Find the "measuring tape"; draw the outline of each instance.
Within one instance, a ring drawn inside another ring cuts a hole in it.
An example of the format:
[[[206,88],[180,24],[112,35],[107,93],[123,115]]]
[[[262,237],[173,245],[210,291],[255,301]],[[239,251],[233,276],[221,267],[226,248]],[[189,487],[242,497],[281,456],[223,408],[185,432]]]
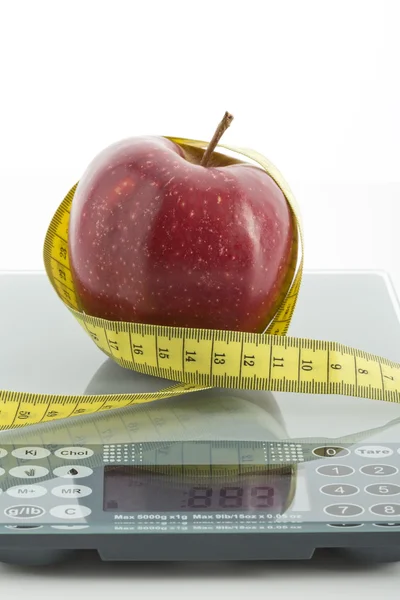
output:
[[[11,429],[86,414],[95,413],[176,396],[215,387],[313,394],[337,394],[400,403],[400,364],[384,358],[339,343],[291,337],[287,335],[301,286],[304,258],[303,234],[299,209],[290,188],[277,168],[263,156],[255,151],[224,145],[219,146],[224,149],[240,155],[267,172],[284,193],[296,224],[290,273],[292,278],[287,293],[281,298],[275,315],[265,332],[258,334],[243,332],[202,329],[191,329],[112,321],[87,315],[81,310],[73,279],[68,256],[68,229],[70,212],[77,183],[73,186],[53,216],[45,238],[43,255],[46,272],[50,282],[60,299],[100,350],[122,367],[171,380],[171,385],[157,392],[95,395],[57,395],[4,391],[0,392],[0,429]],[[199,151],[207,147],[207,142],[171,137],[171,141]]]

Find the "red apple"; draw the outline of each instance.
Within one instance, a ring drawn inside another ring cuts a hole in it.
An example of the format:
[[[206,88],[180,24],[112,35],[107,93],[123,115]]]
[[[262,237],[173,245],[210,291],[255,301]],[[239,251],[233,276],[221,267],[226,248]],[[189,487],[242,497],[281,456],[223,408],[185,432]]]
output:
[[[208,166],[200,165],[203,150],[196,151],[162,137],[133,137],[111,145],[94,158],[78,184],[72,204],[69,229],[69,253],[73,277],[82,307],[87,314],[113,320],[175,326],[262,332],[276,313],[278,296],[290,286],[289,266],[292,255],[294,228],[291,212],[281,190],[268,174],[260,168],[214,153]]]

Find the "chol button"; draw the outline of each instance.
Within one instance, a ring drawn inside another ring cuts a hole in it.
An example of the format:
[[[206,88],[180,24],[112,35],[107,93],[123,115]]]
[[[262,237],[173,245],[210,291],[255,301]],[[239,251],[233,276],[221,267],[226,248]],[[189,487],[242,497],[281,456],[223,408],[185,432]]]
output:
[[[91,449],[83,447],[75,446],[67,447],[58,449],[54,453],[58,458],[62,458],[67,460],[71,459],[76,460],[80,460],[85,459],[91,457],[95,453]]]

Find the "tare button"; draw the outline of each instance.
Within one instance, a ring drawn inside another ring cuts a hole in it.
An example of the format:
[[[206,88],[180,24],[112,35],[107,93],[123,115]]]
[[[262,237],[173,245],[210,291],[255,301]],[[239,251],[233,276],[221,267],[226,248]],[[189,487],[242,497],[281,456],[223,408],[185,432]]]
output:
[[[54,453],[58,458],[79,460],[81,459],[85,459],[90,457],[94,454],[93,450],[87,448],[75,446],[76,447],[66,447],[58,449]]]
[[[377,459],[390,456],[393,454],[393,450],[387,447],[375,445],[369,445],[367,446],[361,446],[355,449],[355,454],[362,457],[369,458],[377,458]]]

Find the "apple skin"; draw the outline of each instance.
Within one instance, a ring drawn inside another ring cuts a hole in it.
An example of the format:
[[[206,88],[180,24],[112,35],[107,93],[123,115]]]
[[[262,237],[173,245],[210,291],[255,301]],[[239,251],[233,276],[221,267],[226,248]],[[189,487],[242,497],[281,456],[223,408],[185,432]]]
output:
[[[292,256],[294,229],[292,214],[283,193],[271,177],[260,168],[225,157],[214,153],[212,166],[200,166],[199,157],[165,137],[131,137],[111,145],[95,157],[79,182],[72,203],[68,235],[70,264],[73,278],[82,309],[87,314],[111,320],[196,328],[262,332],[274,316],[280,296],[290,286],[289,267]]]

